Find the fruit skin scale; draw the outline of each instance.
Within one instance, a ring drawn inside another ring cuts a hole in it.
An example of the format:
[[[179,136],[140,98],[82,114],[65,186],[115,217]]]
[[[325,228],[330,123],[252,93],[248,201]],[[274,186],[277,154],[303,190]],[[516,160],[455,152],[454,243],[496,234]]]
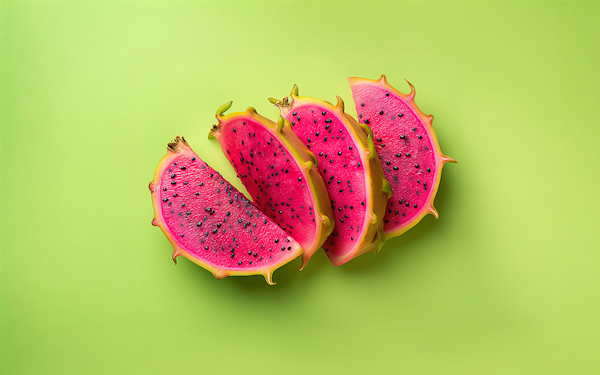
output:
[[[183,137],[177,136],[174,142],[169,143],[167,149],[167,153],[160,161],[155,171],[154,178],[148,186],[151,192],[154,209],[154,217],[152,221],[152,225],[157,226],[161,229],[173,247],[173,251],[172,258],[175,263],[178,256],[182,256],[197,264],[203,268],[209,271],[218,279],[222,279],[229,276],[263,275],[268,284],[274,285],[272,277],[273,271],[301,255],[303,251],[300,245],[294,241],[289,242],[291,249],[282,253],[285,254],[267,266],[260,266],[242,269],[237,269],[234,267],[224,267],[212,263],[194,254],[185,247],[180,239],[172,232],[164,218],[163,208],[160,194],[161,184],[161,180],[172,164],[173,160],[178,160],[182,157],[189,159],[194,158],[201,162],[203,161],[193,152]],[[241,197],[240,201],[247,202],[246,198],[231,185],[225,185]],[[284,236],[288,236],[278,226],[267,218],[269,224]],[[207,173],[214,173],[224,181],[220,174],[205,164]],[[251,209],[255,209],[255,213],[260,211],[252,205]]]
[[[339,120],[348,132],[356,146],[365,176],[373,176],[365,181],[366,190],[373,199],[366,199],[366,215],[361,226],[362,232],[361,238],[351,250],[345,254],[337,255],[330,252],[326,253],[334,266],[342,265],[354,258],[369,251],[379,252],[386,239],[383,232],[383,222],[380,218],[384,217],[386,201],[391,195],[391,189],[388,181],[384,178],[381,166],[373,144],[372,134],[368,126],[360,124],[344,112],[344,104],[341,98],[337,96],[337,105],[309,97],[302,97],[298,95],[298,88],[295,84],[290,96],[280,100],[271,98],[268,100],[280,109],[281,115],[289,120],[296,109],[306,106],[312,106],[319,108],[318,112],[324,111],[333,115]]]
[[[307,203],[314,207],[314,235],[310,238],[305,240],[295,237],[291,230],[280,223],[289,234],[300,242],[304,250],[303,255],[303,261],[300,271],[304,268],[311,257],[322,245],[333,230],[335,225],[330,202],[326,187],[317,169],[318,163],[316,158],[297,137],[292,131],[290,123],[280,115],[277,124],[258,114],[254,108],[250,107],[244,112],[224,114],[231,106],[233,102],[228,102],[219,108],[216,114],[218,124],[213,126],[209,134],[209,138],[216,138],[219,142],[224,154],[233,166],[255,202],[265,214],[270,211],[264,203],[271,196],[270,192],[276,193],[281,190],[259,192],[256,178],[262,179],[266,173],[264,164],[255,163],[256,171],[254,175],[243,175],[238,169],[234,156],[241,155],[239,140],[245,137],[247,131],[254,132],[254,141],[258,132],[258,140],[267,134],[273,139],[271,143],[275,146],[275,141],[279,142],[291,156],[291,162],[295,164],[302,180],[302,184],[308,183],[310,199]],[[307,229],[306,225],[294,223],[296,232],[303,229]],[[292,166],[286,177],[291,176],[295,171]],[[264,156],[256,155],[259,160],[267,160],[262,149]],[[243,133],[240,122],[247,125]],[[239,126],[237,132],[233,132],[236,122]],[[243,146],[246,150],[250,147],[248,143]],[[262,199],[257,200],[257,194],[262,195]],[[279,170],[279,166],[275,165],[275,171]],[[296,213],[302,209],[296,207]],[[258,149],[254,153],[258,153],[262,150]],[[294,175],[294,181],[299,177]]]
[[[442,153],[436,136],[432,126],[433,116],[424,114],[417,106],[414,100],[415,94],[415,87],[407,81],[411,89],[410,94],[404,94],[395,89],[387,83],[386,76],[382,75],[380,79],[374,80],[356,77],[349,77],[348,80],[353,93],[357,114],[368,110],[364,108],[381,108],[385,107],[384,101],[399,98],[396,104],[409,108],[410,113],[403,113],[405,118],[413,118],[421,123],[428,135],[432,149],[435,166],[432,186],[429,187],[429,194],[426,200],[412,218],[398,225],[391,223],[385,226],[385,233],[388,238],[397,236],[402,234],[414,226],[427,214],[432,213],[437,219],[439,215],[433,205],[434,199],[440,183],[442,168],[446,162],[457,162]],[[380,126],[386,126],[375,116],[370,117],[371,127],[377,137]],[[379,99],[374,94],[378,92],[387,92],[393,96]],[[376,103],[366,103],[366,107],[361,107],[361,102],[364,103],[374,98]],[[402,187],[396,187],[391,202],[397,199],[396,192]],[[378,145],[378,152],[389,152],[389,150],[384,150]],[[390,175],[386,168],[382,165],[386,171],[386,177],[390,180]],[[386,219],[390,216],[388,212]],[[382,154],[382,163],[384,158]]]

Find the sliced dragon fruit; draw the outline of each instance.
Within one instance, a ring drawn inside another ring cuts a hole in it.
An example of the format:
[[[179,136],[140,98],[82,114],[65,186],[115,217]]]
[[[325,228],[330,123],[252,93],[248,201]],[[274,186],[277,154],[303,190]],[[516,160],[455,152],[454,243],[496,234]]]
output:
[[[149,185],[152,196],[155,214],[152,224],[160,227],[174,248],[172,258],[183,256],[212,272],[216,278],[221,279],[230,275],[263,275],[269,284],[273,284],[272,277],[273,271],[302,254],[302,249],[300,245],[218,173],[199,158],[188,145],[184,138],[177,136],[174,142],[168,144],[168,154],[158,163],[153,181]]]
[[[332,233],[323,246],[332,264],[336,266],[346,263],[353,258],[371,250],[378,251],[384,243],[382,216],[384,216],[386,202],[391,194],[389,183],[385,179],[373,143],[372,134],[368,126],[362,126],[344,112],[343,101],[339,98],[336,106],[327,102],[312,98],[298,96],[298,89],[295,85],[290,96],[282,100],[268,99],[278,106],[283,117],[290,121],[294,132],[298,137],[314,154],[318,161],[318,170],[326,184],[336,225]]]
[[[311,256],[319,249],[334,227],[331,205],[324,182],[316,169],[317,161],[315,157],[298,138],[293,132],[289,123],[280,116],[277,124],[260,115],[251,107],[245,111],[223,115],[232,105],[232,101],[219,108],[216,117],[219,124],[213,126],[209,134],[209,138],[213,136],[218,140],[226,157],[230,162],[255,203],[263,212],[277,223],[291,236],[299,242],[304,250],[302,269],[306,265]]]
[[[378,81],[354,77],[348,78],[354,99],[359,121],[370,126],[375,137],[375,146],[379,155],[385,175],[392,187],[393,197],[388,201],[384,221],[384,230],[387,237],[399,236],[418,223],[425,214],[431,213],[437,218],[438,214],[433,205],[433,201],[439,185],[443,165],[447,162],[457,162],[442,153],[432,126],[433,116],[422,113],[414,102],[415,90],[410,82],[411,92],[407,95],[399,92],[387,83],[385,74]]]

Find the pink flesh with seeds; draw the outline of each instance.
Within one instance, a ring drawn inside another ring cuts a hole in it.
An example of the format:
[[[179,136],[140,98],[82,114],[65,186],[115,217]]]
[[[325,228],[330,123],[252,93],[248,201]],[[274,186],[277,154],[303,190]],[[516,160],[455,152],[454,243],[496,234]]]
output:
[[[183,154],[174,158],[161,176],[159,186],[156,188],[160,195],[162,218],[169,232],[178,245],[193,256],[223,269],[244,270],[263,269],[275,264],[287,255],[290,250],[294,249],[297,243],[272,221],[263,214],[234,187],[223,179],[221,175],[197,157],[187,154]]]
[[[260,124],[251,118],[237,118],[221,128],[220,142],[225,146],[227,156],[255,203],[259,208],[305,248],[309,248],[316,236],[315,208],[307,181],[296,160],[282,143]]]
[[[407,104],[392,93],[377,86],[365,84],[352,87],[359,122],[369,124],[374,134],[374,143],[382,165],[385,176],[392,188],[393,194],[387,204],[384,220],[384,231],[388,232],[406,223],[421,213],[435,183],[436,160],[431,139],[422,121]]]
[[[304,105],[289,111],[285,116],[292,124],[294,132],[316,156],[319,165],[318,169],[325,182],[332,204],[335,227],[332,233],[323,246],[326,252],[336,255],[344,255],[351,251],[362,237],[362,231],[365,226],[366,205],[365,170],[354,141],[343,123],[328,109],[313,105]]]

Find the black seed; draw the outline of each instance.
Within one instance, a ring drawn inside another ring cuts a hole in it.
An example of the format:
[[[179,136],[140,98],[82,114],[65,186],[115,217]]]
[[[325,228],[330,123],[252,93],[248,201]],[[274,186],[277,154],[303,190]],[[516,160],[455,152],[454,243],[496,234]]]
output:
[[[415,205],[412,207],[417,208],[417,204],[413,204]]]
[[[232,252],[231,254],[231,258],[234,258],[235,255],[236,254]]]
[[[418,139],[422,139],[423,138],[420,134],[418,137]]]
[[[400,139],[404,139],[407,137],[405,135],[401,135],[400,138]]]
[[[197,158],[193,157],[192,156],[191,161],[195,161],[196,159]]]
[[[406,157],[410,157],[410,153],[406,153]]]
[[[333,163],[334,161],[334,159],[330,159],[330,163]]]
[[[401,157],[401,155],[402,154],[398,153],[397,152],[396,157]]]
[[[300,119],[300,116],[297,116],[297,120],[300,121],[301,117]]]
[[[171,178],[175,178],[176,176],[176,175],[174,172],[172,175],[171,173]]]
[[[381,111],[380,110],[379,115],[383,115],[383,113],[385,112]]]
[[[298,181],[302,181],[302,177],[300,177],[299,176]]]
[[[419,168],[419,164],[415,164],[415,168]]]
[[[342,155],[342,152],[340,151],[339,150],[338,155]]]
[[[427,168],[427,172],[431,172],[431,169],[429,168]]]
[[[412,129],[413,132],[417,130],[416,126],[415,128]]]
[[[357,162],[357,167],[360,167],[361,165],[360,161],[358,164]]]
[[[409,207],[410,206],[408,202],[406,203],[406,207]]]
[[[293,114],[291,115],[296,116],[297,112],[293,112]]]
[[[181,166],[180,168],[181,170],[185,170],[187,168],[185,166]]]
[[[295,121],[294,122],[293,120],[292,125],[295,125]]]
[[[277,239],[275,239],[274,242],[277,243],[280,241]]]
[[[191,214],[191,211],[187,211],[186,214],[189,215]]]
[[[360,105],[364,107],[365,104],[364,103],[360,103],[362,104]]]
[[[398,117],[403,117],[403,115],[404,114],[400,113],[399,112]]]
[[[176,181],[171,181],[171,184],[174,185],[176,184]]]
[[[340,207],[339,206],[338,211],[340,211],[341,213],[342,208]]]
[[[386,165],[390,165],[391,163],[392,162],[388,161],[387,160]]]
[[[239,260],[238,265],[242,265],[242,261],[240,261]]]
[[[161,190],[166,191],[167,191],[167,188],[166,187]]]
[[[184,237],[184,234],[180,234],[180,237]]]
[[[370,124],[370,122],[368,119],[363,122],[366,124]]]
[[[202,226],[202,222],[201,221],[197,223],[196,226],[198,227]]]
[[[399,169],[398,166],[394,166],[393,169],[397,171]]]
[[[398,215],[399,213],[399,212],[397,209],[395,212],[395,215]]]
[[[212,233],[215,234],[217,233],[217,229],[213,229]]]
[[[362,204],[360,205],[363,205],[364,207],[365,203],[364,201],[360,203]]]
[[[203,182],[201,182],[200,181],[199,186],[203,186]]]
[[[185,202],[184,204],[181,205],[182,208],[186,206]]]
[[[389,220],[385,220],[385,223],[389,223]]]

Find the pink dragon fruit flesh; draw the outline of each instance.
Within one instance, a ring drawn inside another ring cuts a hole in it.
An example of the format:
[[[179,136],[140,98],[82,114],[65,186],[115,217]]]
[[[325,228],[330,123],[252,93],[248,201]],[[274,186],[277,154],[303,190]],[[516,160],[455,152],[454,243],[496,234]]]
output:
[[[337,266],[345,263],[357,256],[369,251],[379,251],[385,239],[383,235],[383,219],[386,201],[391,194],[389,185],[383,176],[383,172],[373,145],[372,134],[368,126],[361,126],[353,119],[344,113],[343,101],[338,97],[337,105],[311,98],[298,96],[298,89],[295,85],[290,97],[282,100],[268,99],[279,107],[282,116],[291,122],[293,131],[298,137],[314,154],[318,162],[318,170],[325,182],[331,201],[335,223],[335,228],[323,247],[333,265]]]
[[[320,248],[333,229],[334,225],[330,200],[324,183],[317,170],[317,159],[294,134],[289,123],[280,116],[277,124],[257,113],[255,109],[251,107],[244,112],[223,114],[230,108],[232,101],[219,108],[216,117],[219,123],[213,126],[209,134],[209,138],[214,136],[219,142],[225,155],[230,162],[258,208],[278,224],[291,236],[298,241],[304,250],[302,269],[312,255]]]
[[[303,250],[298,243],[218,173],[199,158],[188,145],[184,138],[178,136],[174,142],[168,144],[167,155],[161,160],[156,169],[154,178],[149,187],[151,192],[155,215],[152,224],[160,227],[174,248],[172,258],[183,256],[212,272],[216,278],[221,279],[230,275],[263,275],[269,284],[273,284],[272,275],[274,270],[301,255]]]
[[[378,81],[354,77],[348,78],[360,123],[369,125],[373,132],[375,140],[374,144],[379,156],[386,179],[390,182],[393,194],[392,198],[388,201],[384,221],[385,235],[389,237],[400,235],[418,223],[425,214],[431,213],[437,218],[438,214],[433,205],[433,201],[439,185],[443,165],[447,162],[457,162],[441,152],[432,124],[433,116],[424,114],[416,105],[414,99],[416,89],[409,83],[412,91],[407,95],[399,92],[387,83],[385,74]]]

